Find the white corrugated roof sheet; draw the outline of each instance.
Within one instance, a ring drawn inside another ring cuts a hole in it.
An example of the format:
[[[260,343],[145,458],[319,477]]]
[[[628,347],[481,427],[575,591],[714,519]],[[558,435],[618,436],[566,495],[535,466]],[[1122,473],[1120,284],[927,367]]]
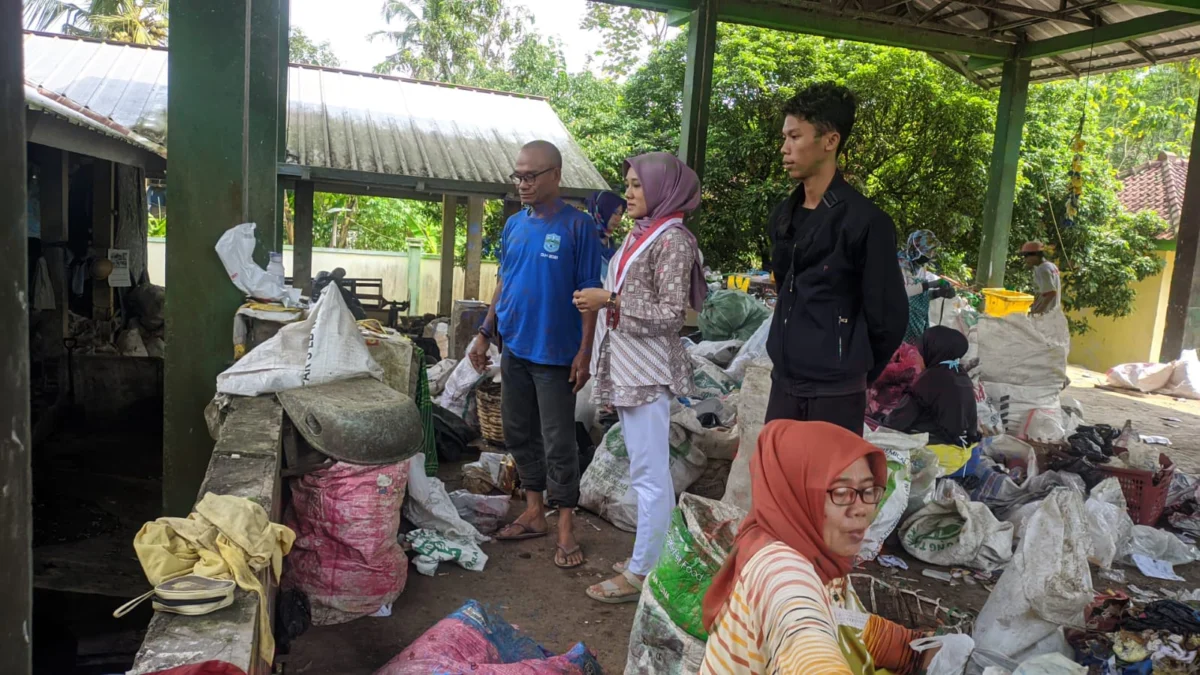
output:
[[[545,99],[347,71],[292,65],[289,71],[287,163],[307,167],[459,182],[475,187],[506,187],[518,149],[529,141],[541,139],[556,143],[564,156],[563,187],[576,190],[608,189],[606,184]],[[26,105],[55,112],[103,133],[115,135],[166,157],[168,56],[166,49],[27,32],[25,36]]]

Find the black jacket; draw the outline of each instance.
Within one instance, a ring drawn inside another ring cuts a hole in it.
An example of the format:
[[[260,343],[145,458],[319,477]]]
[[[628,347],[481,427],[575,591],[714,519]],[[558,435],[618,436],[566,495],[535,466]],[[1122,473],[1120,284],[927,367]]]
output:
[[[802,185],[774,209],[768,224],[772,247],[771,262],[779,295],[766,348],[774,364],[773,378],[791,383],[803,392],[824,386],[836,388],[862,381],[862,389],[877,378],[903,340],[908,322],[908,301],[897,259],[895,227],[892,219],[844,180],[838,173],[820,203],[797,230],[792,219],[806,196]]]

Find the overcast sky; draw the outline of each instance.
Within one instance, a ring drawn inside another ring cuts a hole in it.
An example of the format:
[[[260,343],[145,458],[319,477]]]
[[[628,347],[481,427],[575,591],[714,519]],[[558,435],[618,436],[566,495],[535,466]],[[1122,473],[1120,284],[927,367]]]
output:
[[[343,67],[352,70],[369,71],[390,53],[391,45],[382,41],[371,42],[366,35],[386,27],[381,14],[383,0],[291,0],[290,17],[292,27],[301,29],[316,42],[328,41]],[[585,68],[590,54],[600,45],[600,36],[578,28],[586,9],[586,0],[510,0],[512,4],[525,6],[534,16],[537,28],[542,34],[556,36],[562,40],[569,70],[574,72]]]

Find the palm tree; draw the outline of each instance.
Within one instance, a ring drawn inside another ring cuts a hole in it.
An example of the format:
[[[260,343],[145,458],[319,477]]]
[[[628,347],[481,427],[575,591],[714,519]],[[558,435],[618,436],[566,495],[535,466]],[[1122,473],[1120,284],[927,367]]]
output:
[[[80,0],[73,2],[69,0],[25,0],[24,7],[25,27],[35,30],[50,30],[61,21],[61,33],[141,44],[166,45],[168,37],[169,13],[169,0]]]

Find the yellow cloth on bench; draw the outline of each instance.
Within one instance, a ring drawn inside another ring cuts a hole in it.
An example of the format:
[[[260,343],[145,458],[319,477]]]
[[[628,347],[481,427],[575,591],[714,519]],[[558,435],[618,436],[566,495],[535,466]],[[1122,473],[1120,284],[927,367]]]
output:
[[[261,657],[269,664],[273,662],[274,645],[265,590],[255,574],[269,565],[277,582],[281,576],[283,557],[290,551],[296,534],[285,526],[271,522],[263,506],[245,498],[207,493],[187,518],[164,517],[145,524],[134,538],[134,549],[152,587],[173,578],[191,574],[217,579],[232,579],[244,590],[256,593],[259,599],[258,643]]]

